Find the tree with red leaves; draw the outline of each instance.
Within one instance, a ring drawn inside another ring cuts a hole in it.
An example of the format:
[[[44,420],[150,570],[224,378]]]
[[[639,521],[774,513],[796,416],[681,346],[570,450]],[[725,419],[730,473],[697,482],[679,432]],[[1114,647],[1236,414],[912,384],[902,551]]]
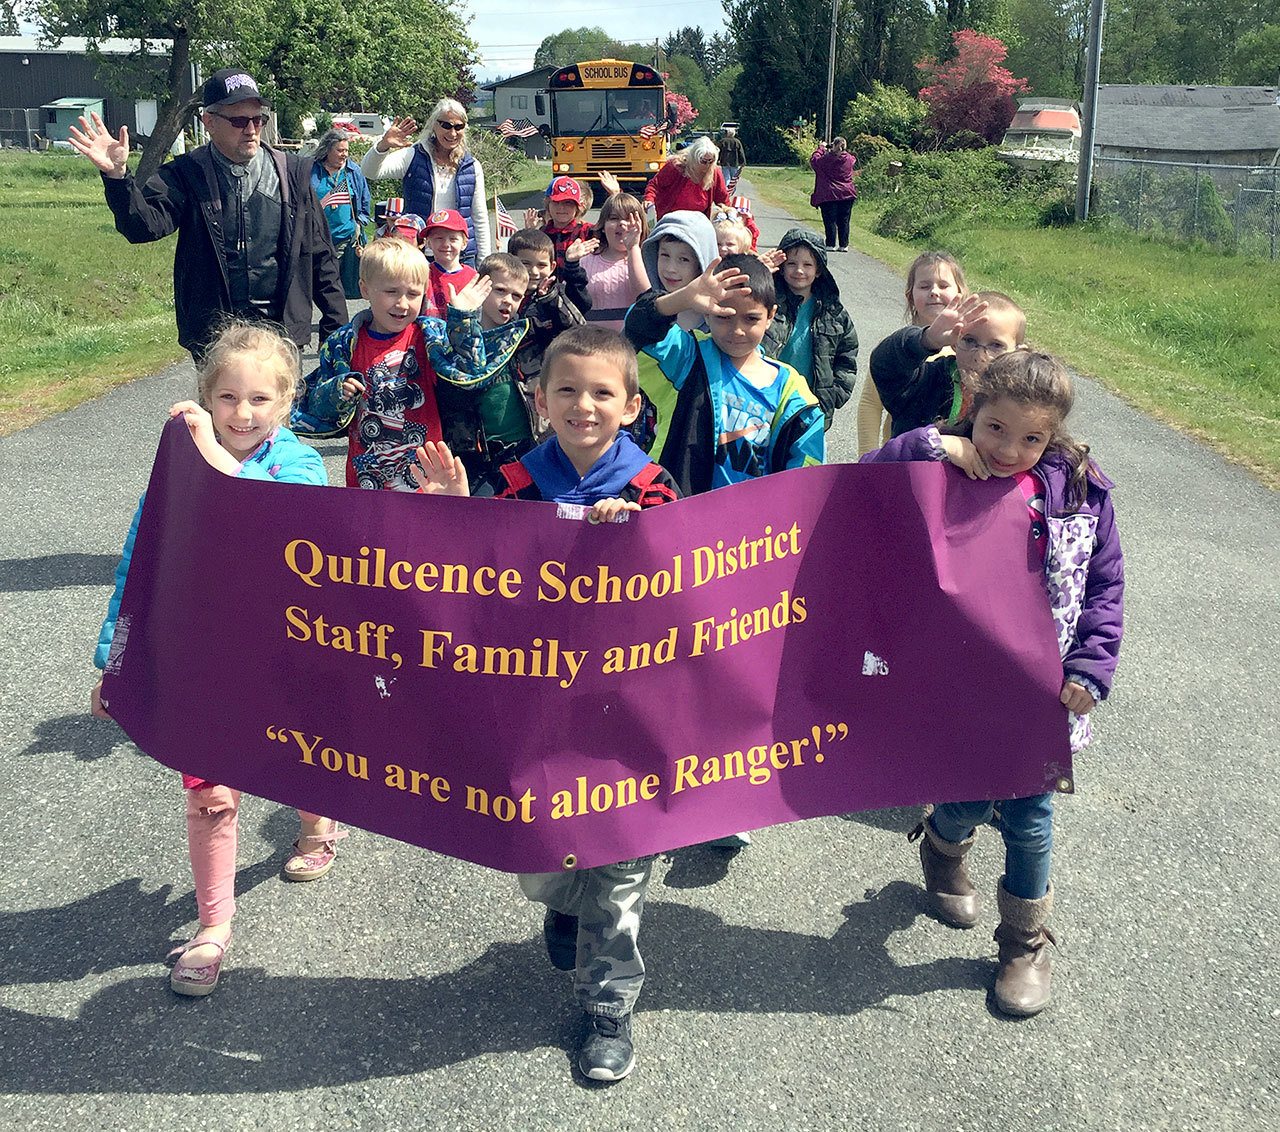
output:
[[[1027,80],[1017,78],[1001,64],[1008,53],[1002,41],[967,28],[953,33],[956,56],[942,63],[934,57],[926,57],[916,64],[924,82],[919,97],[929,105],[929,122],[943,141],[962,131],[970,131],[991,143],[999,142],[1012,119],[1016,108],[1014,96],[1030,89]]]
[[[670,126],[670,132],[673,136],[686,125],[698,117],[699,113],[692,105],[689,99],[684,95],[668,89],[666,93],[666,103]]]

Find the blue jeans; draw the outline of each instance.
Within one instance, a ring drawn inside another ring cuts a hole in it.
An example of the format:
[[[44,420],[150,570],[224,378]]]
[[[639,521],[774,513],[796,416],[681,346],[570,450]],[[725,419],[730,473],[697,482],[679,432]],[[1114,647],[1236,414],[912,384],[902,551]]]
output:
[[[1039,899],[1047,893],[1051,869],[1052,847],[1053,793],[1045,793],[1029,797],[999,802],[1000,826],[1006,849],[1004,888],[1012,895],[1027,900]],[[948,842],[961,842],[974,833],[976,827],[991,820],[996,803],[989,801],[938,804],[929,820],[934,832]]]

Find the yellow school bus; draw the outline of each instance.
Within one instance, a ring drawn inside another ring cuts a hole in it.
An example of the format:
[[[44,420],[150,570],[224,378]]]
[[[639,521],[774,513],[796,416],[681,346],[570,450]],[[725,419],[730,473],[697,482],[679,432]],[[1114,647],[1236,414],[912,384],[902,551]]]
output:
[[[579,62],[559,69],[549,77],[546,92],[551,123],[553,174],[567,174],[591,183],[599,198],[598,173],[604,170],[613,173],[627,191],[642,192],[646,182],[660,169],[667,156],[667,116],[663,76],[648,65],[613,59]]]

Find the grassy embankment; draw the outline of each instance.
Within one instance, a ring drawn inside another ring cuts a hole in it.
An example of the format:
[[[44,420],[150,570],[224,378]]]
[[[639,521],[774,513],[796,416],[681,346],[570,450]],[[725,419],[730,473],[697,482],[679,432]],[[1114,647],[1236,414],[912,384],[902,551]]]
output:
[[[951,226],[934,243],[958,255],[973,286],[1005,290],[1027,308],[1030,340],[1060,355],[1136,407],[1207,443],[1230,459],[1248,467],[1267,485],[1280,488],[1280,342],[1275,311],[1280,310],[1280,264],[1221,255],[1209,250],[1158,243],[1134,235],[1091,227],[1058,229]],[[752,167],[747,175],[763,198],[821,230],[820,215],[808,203],[813,177],[807,170]],[[876,202],[861,200],[854,208],[852,242],[860,250],[903,272],[922,248],[870,234],[878,214]]]
[[[149,374],[187,355],[177,344],[172,302],[173,237],[149,245],[131,246],[115,230],[97,172],[78,155],[5,153],[0,154],[0,435],[5,435],[106,392],[115,385]],[[548,179],[546,167],[530,164],[516,184],[502,196],[510,203],[544,189]]]

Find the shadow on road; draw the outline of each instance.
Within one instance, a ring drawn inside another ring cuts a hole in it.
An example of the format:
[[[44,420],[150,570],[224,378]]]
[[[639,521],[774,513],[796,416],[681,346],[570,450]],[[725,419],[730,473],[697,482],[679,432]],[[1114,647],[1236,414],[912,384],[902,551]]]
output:
[[[0,592],[23,592],[44,591],[68,587],[112,584],[119,555],[71,553],[23,559],[0,559]]]
[[[573,1047],[578,1020],[567,977],[548,968],[539,939],[494,944],[464,968],[427,978],[273,976],[260,969],[235,967],[235,954],[215,996],[183,1001],[169,992],[158,966],[155,974],[118,983],[90,997],[74,1020],[0,1009],[0,1090],[31,1093],[273,1093],[417,1073],[492,1053]],[[889,996],[913,996],[951,988],[982,989],[990,978],[989,962],[958,958],[901,966],[888,953],[885,942],[919,915],[919,890],[905,882],[897,882],[844,909],[846,920],[831,938],[728,924],[706,911],[666,902],[650,903],[645,920],[646,956],[651,973],[640,1004],[644,1011],[797,1012],[839,1016],[881,1006]],[[129,898],[130,880],[67,911],[22,913],[5,919],[4,933],[26,951],[47,949],[50,939],[68,940],[75,957],[68,978],[100,961],[103,939],[76,941],[97,901]],[[139,906],[129,920],[145,922],[148,907],[166,928],[180,912],[158,907],[162,897],[136,894]],[[135,956],[142,944],[130,931],[117,944]],[[43,969],[29,954],[18,958],[19,970]],[[297,1035],[307,1034],[307,1048],[323,1050],[323,1056],[306,1056]]]
[[[89,762],[109,756],[118,748],[130,745],[127,736],[112,722],[96,719],[86,712],[51,718],[38,722],[34,728],[34,740],[18,753],[20,757],[59,754],[70,754],[77,762]],[[89,684],[86,683],[85,701],[87,706]],[[141,758],[147,757],[135,749],[135,753]]]

